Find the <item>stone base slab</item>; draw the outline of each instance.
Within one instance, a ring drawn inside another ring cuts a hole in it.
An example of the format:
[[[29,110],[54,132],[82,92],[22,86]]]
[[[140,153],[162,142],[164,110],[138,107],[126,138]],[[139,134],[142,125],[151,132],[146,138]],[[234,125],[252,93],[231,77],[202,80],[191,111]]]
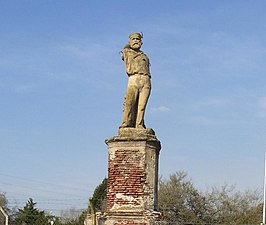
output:
[[[112,212],[98,213],[96,216],[97,225],[153,225],[158,221],[160,220],[161,216],[160,212],[154,211],[144,211],[142,212]]]

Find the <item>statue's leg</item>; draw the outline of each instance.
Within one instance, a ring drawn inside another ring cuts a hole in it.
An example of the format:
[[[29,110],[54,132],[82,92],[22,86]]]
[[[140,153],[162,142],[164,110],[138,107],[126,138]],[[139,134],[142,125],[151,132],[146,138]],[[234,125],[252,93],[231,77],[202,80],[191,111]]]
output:
[[[144,118],[145,110],[150,94],[151,89],[150,78],[145,76],[143,79],[144,83],[143,87],[140,92],[139,94],[138,105],[138,110],[137,114],[136,127],[139,128],[147,128],[145,127]]]
[[[124,103],[123,118],[122,124],[121,127],[135,127],[136,115],[135,111],[136,107],[136,101],[138,97],[138,88],[134,85],[130,85],[130,83],[129,83],[126,94]]]

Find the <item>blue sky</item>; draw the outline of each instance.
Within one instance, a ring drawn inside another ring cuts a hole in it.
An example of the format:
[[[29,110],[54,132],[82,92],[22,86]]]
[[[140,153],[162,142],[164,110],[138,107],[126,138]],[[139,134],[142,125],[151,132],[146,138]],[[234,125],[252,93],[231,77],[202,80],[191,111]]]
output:
[[[262,188],[263,182],[266,116],[266,44],[266,2],[262,0],[215,1],[211,0],[134,1],[36,0],[0,1],[0,151],[1,155],[0,172],[0,191],[5,192],[11,205],[23,206],[28,198],[32,197],[37,203],[39,208],[58,213],[60,209],[74,207],[78,209],[86,208],[88,200],[95,188],[107,174],[107,147],[103,141],[116,135],[122,119],[122,109],[127,79],[119,52],[128,41],[128,35],[133,32],[144,32],[144,37],[142,50],[150,57],[152,78],[152,93],[146,110],[146,125],[154,129],[162,145],[160,157],[159,173],[165,178],[170,174],[180,170],[187,171],[196,186],[203,190],[226,183],[234,185],[241,190]]]

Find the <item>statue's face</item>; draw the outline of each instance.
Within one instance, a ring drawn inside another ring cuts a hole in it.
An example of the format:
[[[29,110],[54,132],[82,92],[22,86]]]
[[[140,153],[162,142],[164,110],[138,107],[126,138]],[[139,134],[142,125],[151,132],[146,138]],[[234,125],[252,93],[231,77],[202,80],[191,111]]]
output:
[[[130,48],[134,49],[135,50],[139,50],[141,48],[142,44],[141,38],[138,36],[132,36],[129,41],[129,44]]]

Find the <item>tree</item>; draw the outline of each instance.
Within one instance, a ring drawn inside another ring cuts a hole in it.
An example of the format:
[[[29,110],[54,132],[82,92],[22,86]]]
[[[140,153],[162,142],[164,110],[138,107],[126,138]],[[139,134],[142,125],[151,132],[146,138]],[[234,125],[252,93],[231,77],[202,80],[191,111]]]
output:
[[[5,193],[0,193],[0,205],[3,209],[7,210],[8,206],[7,208],[8,202],[8,201],[5,195]]]
[[[61,211],[60,216],[61,220],[61,224],[66,225],[83,225],[84,223],[85,216],[86,212],[86,210],[82,211],[74,208],[69,208],[71,209],[66,209]]]
[[[107,178],[104,178],[101,183],[101,184],[96,187],[94,191],[93,196],[91,199],[91,201],[96,212],[97,211],[101,211],[105,210],[106,206],[107,188]]]
[[[60,217],[65,220],[74,220],[78,218],[82,212],[82,210],[74,208],[74,207],[66,209],[60,211]]]
[[[187,178],[187,174],[181,171],[174,174],[170,175],[169,180],[163,181],[165,180],[160,179],[159,184],[158,198],[159,206],[159,210],[163,215],[165,220],[173,222],[186,223],[184,222],[201,223],[205,220],[206,214],[204,213],[206,209],[206,199],[201,194],[193,185],[191,181]]]
[[[49,221],[49,217],[45,215],[44,211],[41,211],[36,208],[35,209],[36,202],[33,202],[33,200],[31,197],[27,202],[25,207],[23,209],[19,209],[16,215],[15,216],[15,224],[20,225],[26,225],[47,225]]]
[[[219,188],[212,188],[211,192],[205,194],[208,201],[209,211],[208,210],[211,220],[208,222],[213,223],[236,224],[257,224],[261,222],[262,216],[262,197],[257,190],[253,191],[249,190],[242,192],[236,191],[234,186],[225,185]]]
[[[5,193],[0,193],[0,205],[1,209],[0,214],[0,224],[5,224],[6,220],[6,215],[10,213],[10,211],[8,207],[8,201],[5,195]],[[3,209],[3,213],[2,211]]]
[[[158,196],[159,198],[159,211],[161,211],[165,220],[170,222],[187,223],[223,224],[258,224],[261,222],[262,214],[262,197],[258,191],[253,191],[249,190],[244,192],[236,191],[234,187],[226,185],[219,188],[213,188],[208,192],[201,192],[195,188],[191,180],[187,178],[187,174],[181,171],[171,175],[168,180],[164,180],[160,179]]]
[[[60,224],[64,225],[84,225],[84,222],[87,212],[85,209],[83,212],[82,211],[78,217],[64,220],[65,221]]]

